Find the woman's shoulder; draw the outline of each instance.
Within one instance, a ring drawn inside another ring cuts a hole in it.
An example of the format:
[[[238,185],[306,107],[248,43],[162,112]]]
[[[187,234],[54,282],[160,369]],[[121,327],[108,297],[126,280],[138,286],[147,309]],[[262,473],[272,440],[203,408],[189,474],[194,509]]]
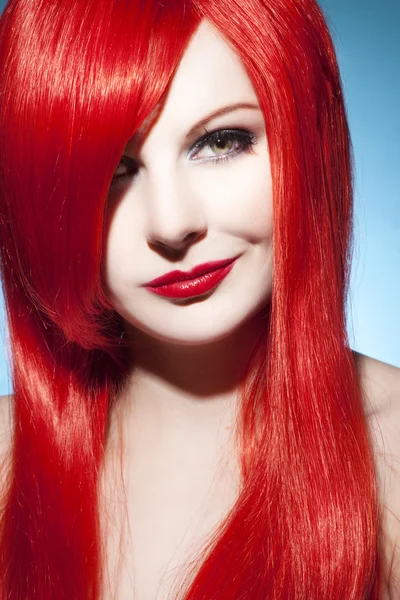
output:
[[[382,515],[381,526],[381,551],[389,587],[389,597],[400,598],[400,369],[396,367],[360,354],[354,353],[361,384],[366,421],[375,462]]]
[[[397,468],[399,485],[400,486],[400,368],[394,366],[354,351],[353,354],[361,386],[364,412],[368,428],[373,443],[373,447],[377,458],[385,457],[385,464],[391,463],[390,467]],[[13,426],[13,394],[8,395],[0,395],[0,456],[4,455],[10,447]],[[400,505],[400,487],[398,487],[398,496]]]
[[[363,393],[364,406],[366,411],[366,417],[368,418],[374,414],[382,414],[392,409],[399,408],[400,380],[400,368],[386,363],[354,351],[353,354],[357,368]]]

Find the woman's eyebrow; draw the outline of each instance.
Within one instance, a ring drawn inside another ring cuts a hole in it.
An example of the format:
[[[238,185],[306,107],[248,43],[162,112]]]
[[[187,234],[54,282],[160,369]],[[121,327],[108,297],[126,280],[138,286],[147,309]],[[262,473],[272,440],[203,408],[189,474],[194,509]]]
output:
[[[262,110],[258,104],[250,103],[236,103],[234,104],[225,106],[218,109],[210,113],[194,125],[188,132],[185,137],[186,139],[191,138],[195,136],[199,133],[203,133],[204,126],[210,121],[215,118],[229,113],[241,109],[251,109]]]
[[[216,109],[203,118],[193,126],[192,126],[184,138],[187,140],[196,136],[204,133],[204,126],[210,121],[215,118],[240,109],[252,109],[262,111],[259,105],[255,103],[243,102],[239,102]],[[163,107],[160,105],[155,112],[150,115],[132,137],[128,145],[130,147],[130,151],[137,152],[139,151],[149,131],[155,123]]]

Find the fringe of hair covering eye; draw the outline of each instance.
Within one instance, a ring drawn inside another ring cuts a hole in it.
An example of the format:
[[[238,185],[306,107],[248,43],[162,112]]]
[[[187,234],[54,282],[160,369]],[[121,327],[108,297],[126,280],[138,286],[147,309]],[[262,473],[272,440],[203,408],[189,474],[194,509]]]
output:
[[[382,574],[378,552],[379,512],[375,475],[356,372],[345,329],[345,302],[348,285],[352,214],[351,148],[340,80],[333,45],[319,7],[310,0],[11,0],[0,20],[0,263],[10,337],[14,425],[10,467],[3,495],[0,548],[0,600],[98,600],[102,594],[103,565],[98,504],[99,469],[104,455],[108,418],[127,364],[128,349],[119,338],[121,321],[104,293],[103,258],[107,227],[104,211],[111,179],[127,141],[163,98],[186,46],[201,19],[210,21],[239,55],[253,83],[265,117],[273,183],[274,207],[274,284],[264,340],[243,383],[237,433],[241,472],[239,499],[180,583],[180,597],[187,600],[378,600]]]

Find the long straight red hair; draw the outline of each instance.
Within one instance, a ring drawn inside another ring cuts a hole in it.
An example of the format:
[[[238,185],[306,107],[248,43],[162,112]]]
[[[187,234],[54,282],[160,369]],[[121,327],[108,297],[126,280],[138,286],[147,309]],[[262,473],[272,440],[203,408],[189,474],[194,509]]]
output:
[[[380,586],[379,521],[376,481],[356,370],[345,331],[345,304],[348,280],[352,214],[352,179],[350,141],[335,53],[323,16],[313,0],[10,0],[0,22],[0,260],[10,337],[14,424],[10,466],[4,488],[0,546],[1,600],[98,600],[102,594],[103,557],[97,483],[104,454],[108,419],[126,367],[127,348],[118,343],[122,322],[105,296],[102,270],[105,239],[105,209],[110,182],[125,145],[165,94],[189,39],[202,19],[208,19],[239,55],[251,79],[265,117],[273,182],[274,211],[273,236],[273,290],[263,344],[254,358],[255,368],[243,383],[237,433],[241,472],[240,494],[234,506],[203,551],[197,564],[180,591],[185,600],[343,600],[378,599]]]

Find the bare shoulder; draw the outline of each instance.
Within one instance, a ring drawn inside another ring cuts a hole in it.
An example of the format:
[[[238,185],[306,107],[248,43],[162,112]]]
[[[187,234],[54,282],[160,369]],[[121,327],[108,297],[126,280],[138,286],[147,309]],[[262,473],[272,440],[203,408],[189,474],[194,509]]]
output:
[[[393,408],[399,407],[400,379],[400,368],[358,353],[354,352],[354,357],[360,377],[360,381],[363,389],[364,397],[366,404],[366,416],[368,417],[374,412],[382,413]]]
[[[382,514],[382,554],[389,578],[389,591],[392,598],[400,598],[400,369],[396,367],[357,353],[355,353],[355,359],[358,369],[363,396],[365,415],[375,461]]]

